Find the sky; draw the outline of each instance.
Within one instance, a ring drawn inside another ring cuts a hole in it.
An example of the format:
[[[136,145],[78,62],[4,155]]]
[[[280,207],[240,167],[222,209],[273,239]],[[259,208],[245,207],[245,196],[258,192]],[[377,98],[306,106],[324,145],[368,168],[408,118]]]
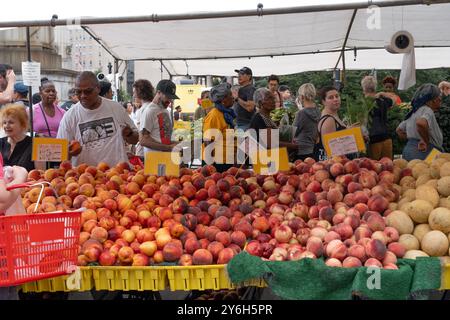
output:
[[[274,8],[335,3],[342,3],[361,2],[358,0],[189,0],[108,0],[78,0],[74,1],[60,0],[27,0],[17,1],[5,0],[0,6],[0,21],[11,21],[34,20],[50,19],[53,14],[57,14],[60,19],[84,16],[101,17],[127,16],[159,14],[182,13],[195,12],[239,10],[256,9],[258,3],[262,3],[265,8]]]

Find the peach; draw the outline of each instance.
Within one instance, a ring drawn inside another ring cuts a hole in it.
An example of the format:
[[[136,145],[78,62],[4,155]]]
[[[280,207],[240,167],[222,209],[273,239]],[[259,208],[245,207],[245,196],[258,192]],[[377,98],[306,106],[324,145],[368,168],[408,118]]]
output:
[[[229,233],[224,231],[221,231],[216,234],[215,240],[223,244],[225,248],[231,244],[231,238]]]
[[[172,239],[169,233],[165,233],[159,234],[156,233],[155,235],[157,246],[159,250],[163,249],[165,245],[169,243]]]
[[[154,253],[153,258],[153,260],[154,264],[160,264],[164,262],[164,258],[163,255],[162,250],[158,250]]]
[[[226,264],[235,256],[235,252],[230,248],[224,248],[224,249],[220,251],[217,260],[217,264]]]
[[[321,227],[313,227],[315,228],[311,229],[310,235],[313,236],[320,238],[322,240],[324,240],[325,237],[328,232],[325,228]]]
[[[376,239],[371,239],[373,240],[368,241],[366,245],[365,246],[366,253],[368,257],[377,259],[378,260],[383,260],[385,256],[387,251],[386,247],[380,240]]]
[[[343,261],[347,255],[347,247],[339,240],[333,240],[328,244],[326,249],[328,257],[335,258],[341,261]]]
[[[397,262],[397,258],[396,255],[392,252],[391,251],[387,251],[385,256],[382,262],[385,267],[388,264],[394,264],[394,266]]]
[[[369,210],[374,211],[381,213],[383,213],[389,206],[389,201],[384,197],[380,195],[373,195],[368,201],[368,206]]]
[[[225,246],[221,243],[217,241],[213,241],[208,245],[207,250],[212,254],[214,262],[215,261],[216,261],[218,257],[219,252],[225,248]]]
[[[203,249],[207,249],[207,248],[210,243],[211,242],[207,239],[200,239],[199,242],[202,250]]]
[[[372,235],[372,231],[367,227],[361,226],[357,228],[356,227],[355,234],[355,240],[358,241],[363,238],[370,238]]]
[[[285,225],[281,225],[275,229],[274,236],[277,241],[281,243],[286,243],[290,241],[292,237],[293,233],[291,228],[288,226]]]
[[[331,165],[330,169],[329,169],[332,176],[335,177],[342,175],[344,172],[344,166],[340,163],[333,163],[335,164]]]
[[[192,259],[193,265],[208,265],[212,264],[213,260],[213,255],[208,250],[202,249],[197,249],[192,256]]]
[[[234,231],[240,231],[244,233],[246,237],[247,238],[251,237],[253,229],[250,223],[246,221],[241,221],[234,226]]]
[[[104,217],[100,218],[98,225],[108,231],[115,227],[116,221],[114,218],[110,217]]]
[[[122,238],[129,243],[131,243],[135,240],[136,236],[136,234],[131,230],[127,230],[129,229],[125,230],[124,230],[121,235]]]
[[[355,230],[360,226],[360,219],[358,216],[352,215],[350,215],[345,217],[343,223],[351,226],[352,229]]]
[[[385,229],[386,225],[384,218],[379,214],[378,213],[374,213],[369,216],[367,220],[368,227],[374,232],[377,231],[382,231]]]
[[[124,264],[131,264],[133,260],[134,252],[132,248],[128,246],[123,246],[125,247],[120,248],[118,252],[117,256],[120,262]]]
[[[231,243],[235,244],[241,248],[244,248],[247,238],[245,234],[241,231],[233,231],[231,234],[230,239],[231,237]]]
[[[128,197],[124,196],[120,197],[117,197],[116,199],[119,211],[123,213],[124,212],[129,209],[131,209],[134,207],[132,202]]]
[[[388,247],[389,252],[390,252],[394,253],[397,258],[401,258],[405,255],[406,251],[406,250],[403,244],[397,242],[393,242],[389,244]]]
[[[330,189],[327,194],[327,200],[333,205],[343,200],[343,196],[341,192],[337,189]]]
[[[110,250],[104,250],[100,255],[98,261],[101,266],[111,266],[115,265],[116,261],[116,256],[109,251]]]
[[[323,253],[323,244],[321,239],[313,236],[314,237],[310,237],[307,241],[306,248],[306,250],[312,253],[317,257],[321,257]]]
[[[186,231],[181,223],[175,223],[168,229],[170,229],[170,233],[172,237],[177,238],[178,238]]]
[[[91,232],[94,228],[98,226],[97,224],[97,220],[87,220],[83,225],[83,231],[91,233]]]
[[[341,236],[336,232],[334,231],[329,231],[326,235],[323,240],[326,243],[328,243],[332,241],[333,240],[341,240]]]
[[[364,203],[357,203],[356,205],[355,203],[354,209],[358,211],[360,214],[364,214],[365,213],[369,210],[367,205]]]
[[[378,260],[374,258],[369,258],[364,264],[365,267],[376,267],[381,268],[383,267],[382,263]]]
[[[386,234],[382,231],[376,231],[372,234],[371,238],[373,239],[377,239],[381,241],[384,245],[387,245],[388,241],[388,238]]]
[[[330,176],[328,172],[328,171],[321,169],[317,171],[316,171],[314,175],[315,180],[320,183],[321,183],[325,180],[329,178]]]
[[[354,257],[361,261],[361,262],[365,262],[367,259],[364,246],[358,244],[354,244],[356,245],[353,245],[348,248],[348,253],[347,251],[348,256]]]
[[[180,258],[178,262],[178,265],[183,266],[191,266],[193,263],[192,259],[192,255],[188,254],[183,254]]]
[[[332,222],[333,217],[335,213],[333,209],[330,207],[324,207],[319,210],[319,219],[322,220],[326,220],[330,222]]]
[[[140,243],[148,242],[151,241],[155,240],[155,236],[153,232],[149,229],[148,228],[144,228],[137,231],[136,236],[136,240]]]
[[[188,238],[190,239],[187,239],[184,246],[186,253],[191,254],[192,254],[197,250],[201,248],[200,242],[197,240],[193,238]]]
[[[322,191],[321,184],[320,182],[316,181],[311,181],[307,186],[306,191],[310,192],[317,193]]]
[[[228,218],[224,216],[221,216],[216,219],[212,221],[212,225],[217,227],[218,228],[222,231],[228,231],[231,229],[231,225],[229,220]]]
[[[363,203],[365,204],[367,203],[369,199],[365,192],[361,190],[362,191],[356,191],[354,194],[353,201],[354,199],[355,204]]]
[[[214,241],[216,237],[217,233],[221,232],[221,231],[218,227],[214,226],[209,226],[211,227],[207,227],[207,229],[205,231],[205,238],[209,240],[210,241]]]
[[[355,193],[357,191],[362,191],[363,189],[362,185],[360,183],[354,182],[350,182],[347,187],[348,193]]]
[[[81,187],[81,185],[86,184],[94,185],[95,180],[93,175],[92,175],[89,173],[82,173],[78,179],[78,183]]]
[[[183,252],[182,248],[178,245],[174,243],[168,242],[164,247],[162,251],[163,253],[164,261],[169,262],[174,262],[178,260],[181,256]]]
[[[342,267],[342,265],[341,261],[335,258],[330,258],[325,261],[325,264],[330,267]]]
[[[140,253],[136,253],[133,257],[132,262],[132,266],[148,266],[149,264],[149,259],[147,255]]]
[[[357,268],[362,266],[362,264],[360,260],[355,257],[351,256],[345,258],[342,264],[344,268]]]

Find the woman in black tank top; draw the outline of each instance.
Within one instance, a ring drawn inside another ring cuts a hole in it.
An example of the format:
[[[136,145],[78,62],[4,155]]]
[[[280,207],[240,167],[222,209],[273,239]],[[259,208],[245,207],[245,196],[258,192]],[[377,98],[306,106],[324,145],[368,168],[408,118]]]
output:
[[[316,161],[322,161],[327,160],[326,152],[323,145],[322,139],[322,135],[334,132],[343,130],[347,128],[339,118],[338,113],[341,103],[339,92],[333,87],[324,87],[320,92],[320,97],[324,108],[322,114],[318,124],[319,138],[318,144],[317,142],[314,153]]]

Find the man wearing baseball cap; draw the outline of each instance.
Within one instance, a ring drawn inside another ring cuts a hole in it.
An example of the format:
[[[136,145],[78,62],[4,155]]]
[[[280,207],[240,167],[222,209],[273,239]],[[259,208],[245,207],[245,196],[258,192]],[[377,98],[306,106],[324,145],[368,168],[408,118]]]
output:
[[[174,99],[180,99],[176,94],[176,86],[171,80],[162,80],[157,84],[155,97],[149,107],[145,109],[141,116],[140,123],[141,123],[139,143],[144,147],[144,152],[153,151],[171,151],[178,143],[171,141],[173,126],[169,112],[167,108],[172,104]]]
[[[256,89],[252,84],[252,70],[247,67],[242,67],[244,68],[234,70],[238,73],[238,81],[240,86],[241,86],[238,92],[238,96],[235,101],[233,108],[236,114],[236,123],[237,129],[246,130],[249,128],[251,119],[255,111],[255,104],[253,100],[253,96]]]
[[[29,106],[28,93],[28,87],[23,84],[23,82],[17,82],[14,84],[13,97],[14,103],[17,104],[24,105],[22,106],[27,107]]]

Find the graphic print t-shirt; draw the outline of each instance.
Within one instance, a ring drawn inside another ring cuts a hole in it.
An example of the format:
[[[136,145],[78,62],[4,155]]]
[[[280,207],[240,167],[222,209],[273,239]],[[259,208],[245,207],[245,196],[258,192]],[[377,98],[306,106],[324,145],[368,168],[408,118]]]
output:
[[[151,137],[156,141],[160,143],[167,144],[171,143],[172,130],[173,126],[172,122],[170,118],[169,111],[165,108],[154,103],[151,103],[143,112],[141,116],[140,130],[145,129],[149,132]],[[144,147],[144,152],[154,151],[150,148]]]
[[[79,156],[71,158],[74,166],[83,163],[96,166],[100,162],[106,162],[111,166],[115,166],[120,162],[124,162],[128,161],[124,140],[122,136],[122,128],[128,125],[134,131],[138,131],[133,122],[121,105],[113,101],[106,99],[102,99],[102,103],[98,109],[94,110],[85,109],[80,103],[73,105],[64,116],[59,127],[57,138],[79,141],[82,147],[82,151]]]

